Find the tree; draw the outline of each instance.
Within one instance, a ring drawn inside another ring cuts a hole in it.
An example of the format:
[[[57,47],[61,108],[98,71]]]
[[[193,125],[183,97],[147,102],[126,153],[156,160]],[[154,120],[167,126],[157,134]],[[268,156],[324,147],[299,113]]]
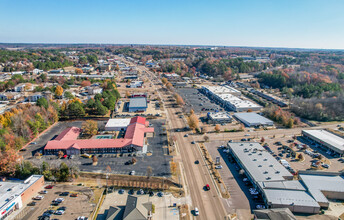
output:
[[[58,176],[58,180],[62,182],[66,182],[70,176],[70,171],[68,166],[67,166],[64,162],[60,164]]]
[[[71,103],[70,103],[67,108],[65,112],[66,115],[72,117],[81,117],[85,115],[85,111],[82,104],[80,102],[76,101]]]
[[[75,71],[76,74],[82,74],[83,72],[83,70],[79,68],[76,68]]]
[[[93,136],[97,134],[98,132],[98,125],[96,121],[90,120],[85,121],[82,125],[82,129],[84,135],[85,134],[89,136]]]
[[[209,137],[205,135],[203,138],[205,142],[208,142],[209,141]]]
[[[185,105],[185,103],[183,99],[180,95],[177,94],[176,97],[176,101],[179,106],[181,106]]]
[[[147,168],[146,175],[147,173],[147,177],[149,180],[151,176],[153,172],[153,171],[151,166],[148,166]]]
[[[219,124],[216,124],[214,130],[215,128],[215,130],[217,133],[220,132],[221,129]]]
[[[132,164],[136,164],[137,160],[134,156],[131,161],[132,161]]]
[[[93,165],[96,165],[98,161],[98,159],[96,155],[93,155],[92,158]]]
[[[12,149],[11,149],[4,152],[0,152],[0,175],[8,175],[13,176],[15,173],[16,169],[16,165],[19,164],[22,158],[22,157],[18,155],[16,151]]]
[[[44,107],[46,110],[49,106],[49,104],[46,98],[42,97],[43,98],[39,98],[36,103],[36,105],[40,107]]]
[[[126,95],[125,93],[126,98],[129,98],[131,95],[129,91],[126,91]]]
[[[107,107],[103,106],[99,100],[98,99],[95,103],[96,108],[95,113],[99,115],[105,115],[107,114],[109,110],[108,111]]]
[[[74,99],[75,97],[71,92],[67,91],[64,93],[65,98],[70,99]]]
[[[63,94],[63,89],[59,84],[57,87],[56,85],[55,94],[57,97],[61,97]]]
[[[86,87],[91,85],[91,82],[87,80],[83,80],[85,81],[82,81],[81,85],[82,87]]]
[[[188,124],[190,128],[194,130],[199,128],[199,121],[196,115],[194,114],[193,114],[189,116],[188,119]]]
[[[175,174],[177,170],[177,166],[176,162],[172,161],[171,160],[170,165],[171,173],[174,174]]]
[[[300,161],[304,160],[304,157],[302,153],[299,153],[297,157],[298,160]]]
[[[161,80],[164,86],[165,85],[166,85],[168,81],[167,78],[162,78]]]
[[[58,151],[58,158],[62,158],[64,156],[64,152],[62,151]]]

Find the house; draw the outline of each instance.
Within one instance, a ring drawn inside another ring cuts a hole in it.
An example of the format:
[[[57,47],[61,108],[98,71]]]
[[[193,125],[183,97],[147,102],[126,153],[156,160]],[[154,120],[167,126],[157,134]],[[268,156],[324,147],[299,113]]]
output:
[[[58,70],[52,70],[48,72],[51,74],[59,74],[63,73],[63,70],[61,69],[56,69]]]
[[[32,91],[33,91],[34,87],[31,83],[21,83],[19,84],[14,87],[14,91],[17,92]]]
[[[128,108],[129,112],[141,112],[146,111],[147,107],[147,99],[144,97],[134,97],[136,98],[131,98],[129,104]]]
[[[37,92],[39,93],[35,93],[28,96],[28,101],[31,102],[37,102],[37,100],[43,97],[42,93],[41,93]]]
[[[138,196],[128,195],[128,196],[125,208],[120,207],[116,207],[110,206],[107,215],[105,219],[108,220],[147,220],[152,219],[152,202],[149,201],[149,199],[148,195],[144,195]]]
[[[91,86],[87,88],[88,93],[89,95],[93,95],[102,93],[103,89],[99,87],[97,87]]]
[[[6,93],[1,93],[0,96],[0,101],[16,100],[20,98],[22,95],[20,93],[14,92],[8,92]]]

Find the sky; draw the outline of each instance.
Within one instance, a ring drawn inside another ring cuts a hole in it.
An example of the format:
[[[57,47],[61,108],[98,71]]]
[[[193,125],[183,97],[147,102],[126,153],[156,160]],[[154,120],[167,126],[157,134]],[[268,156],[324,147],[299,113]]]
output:
[[[344,0],[338,0],[119,0],[30,0],[0,0],[0,43],[101,43],[124,44],[162,44],[185,45],[208,45],[231,46],[307,48],[334,49],[344,49]]]

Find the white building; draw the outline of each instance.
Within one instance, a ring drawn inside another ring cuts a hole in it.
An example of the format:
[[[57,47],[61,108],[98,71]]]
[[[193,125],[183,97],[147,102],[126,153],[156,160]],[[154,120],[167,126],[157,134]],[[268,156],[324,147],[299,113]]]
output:
[[[234,116],[236,118],[246,125],[244,126],[250,127],[269,126],[274,126],[273,121],[270,120],[256,113],[250,112],[252,113],[235,113]]]
[[[224,112],[210,112],[207,114],[208,120],[212,123],[224,123],[231,122],[232,120],[232,118],[228,113]]]
[[[126,130],[126,129],[130,123],[131,118],[126,118],[124,119],[109,119],[105,126],[105,131],[122,131]]]

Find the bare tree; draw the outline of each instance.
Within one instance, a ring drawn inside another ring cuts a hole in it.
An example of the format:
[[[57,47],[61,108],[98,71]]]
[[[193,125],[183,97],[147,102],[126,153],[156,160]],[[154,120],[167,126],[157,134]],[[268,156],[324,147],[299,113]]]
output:
[[[147,173],[147,177],[149,180],[153,172],[152,167],[148,166],[147,168],[146,175]]]

